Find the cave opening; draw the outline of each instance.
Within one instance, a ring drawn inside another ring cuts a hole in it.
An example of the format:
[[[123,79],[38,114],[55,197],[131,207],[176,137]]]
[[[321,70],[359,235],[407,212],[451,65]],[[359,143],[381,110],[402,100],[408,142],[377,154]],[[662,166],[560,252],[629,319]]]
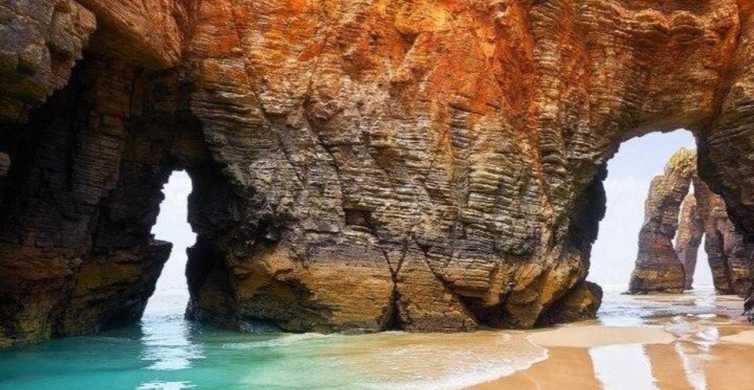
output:
[[[667,166],[682,148],[695,153],[697,143],[692,133],[684,128],[666,133],[655,132],[623,142],[619,150],[607,164],[608,175],[603,183],[606,197],[606,215],[600,223],[598,237],[592,248],[590,274],[590,279],[609,290],[624,292],[629,288],[637,262],[637,256],[642,257],[644,252],[649,252],[647,261],[652,264],[660,259],[653,258],[664,249],[668,252],[679,248],[678,241],[683,232],[683,202],[687,196],[694,197],[699,180],[692,180],[689,175],[677,183],[669,184],[669,189],[678,193],[668,195],[659,201],[662,205],[651,206],[647,203],[657,201],[650,198],[654,180],[665,172]],[[672,252],[677,259],[685,255],[695,260],[696,267],[691,269],[694,288],[712,288],[713,280],[705,249],[704,231],[687,238],[684,244],[689,254]],[[652,212],[662,213],[652,222],[647,214]],[[651,243],[650,248],[640,248],[642,239]],[[667,224],[667,220],[675,214],[675,225]],[[662,239],[669,237],[668,243],[658,244]],[[696,169],[696,159],[694,154],[692,167]]]
[[[182,313],[189,301],[189,291],[185,272],[188,260],[187,251],[196,241],[196,235],[193,231],[188,221],[188,198],[193,189],[192,179],[186,171],[181,170],[172,172],[162,191],[164,198],[160,204],[158,217],[152,229],[152,233],[156,239],[172,243],[172,250],[169,258],[165,264],[157,281],[154,292],[148,302],[144,316]]]

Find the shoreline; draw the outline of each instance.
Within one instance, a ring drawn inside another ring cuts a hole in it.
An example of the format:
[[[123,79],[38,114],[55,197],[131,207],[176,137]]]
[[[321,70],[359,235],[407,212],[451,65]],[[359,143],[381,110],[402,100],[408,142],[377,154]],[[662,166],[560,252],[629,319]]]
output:
[[[726,389],[740,387],[740,383],[750,383],[754,378],[750,365],[754,358],[754,326],[729,317],[697,315],[679,319],[678,316],[655,318],[656,325],[618,327],[586,323],[572,324],[531,333],[527,338],[533,344],[546,349],[548,358],[507,376],[464,388],[470,390],[488,390],[511,389],[521,390],[608,389],[620,388],[631,389]]]

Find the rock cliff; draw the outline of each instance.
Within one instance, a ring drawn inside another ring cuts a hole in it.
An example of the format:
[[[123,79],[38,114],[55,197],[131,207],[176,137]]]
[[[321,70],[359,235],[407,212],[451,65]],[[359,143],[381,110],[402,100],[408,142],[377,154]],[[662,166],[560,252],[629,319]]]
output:
[[[653,178],[645,205],[645,219],[639,234],[638,254],[635,268],[631,276],[629,293],[663,292],[678,293],[683,291],[686,284],[686,271],[675,250],[673,241],[678,228],[680,207],[690,188],[692,180],[696,172],[696,154],[686,149],[682,149],[674,154],[666,166],[663,174]]]
[[[730,220],[724,200],[710,190],[706,183],[697,176],[695,152],[682,149],[670,158],[663,174],[654,178],[646,201],[645,222],[639,235],[639,253],[629,288],[630,293],[666,292],[677,293],[692,287],[698,252],[703,237],[715,289],[722,294],[736,294],[747,297],[750,292],[754,267],[754,249]],[[691,183],[695,191],[689,192]],[[684,195],[683,202],[678,201]]]
[[[169,249],[150,235],[161,197],[160,189],[171,171],[186,168],[194,183],[188,217],[199,238],[189,254],[190,317],[238,329],[269,323],[288,331],[466,330],[481,327],[530,327],[549,318],[574,318],[565,312],[595,311],[598,291],[586,284],[591,246],[604,211],[605,164],[624,140],[650,132],[689,128],[699,139],[701,177],[725,199],[731,219],[746,239],[754,238],[754,103],[754,25],[751,1],[729,0],[649,2],[628,0],[484,1],[428,1],[30,0],[0,4],[0,152],[3,156],[0,181],[0,346],[89,332],[138,319]]]
[[[747,297],[751,292],[754,268],[754,248],[737,229],[728,216],[727,208],[724,200],[710,190],[706,184],[698,180],[694,182],[699,214],[704,226],[705,249],[713,276],[713,283],[717,291],[724,294],[735,294]]]

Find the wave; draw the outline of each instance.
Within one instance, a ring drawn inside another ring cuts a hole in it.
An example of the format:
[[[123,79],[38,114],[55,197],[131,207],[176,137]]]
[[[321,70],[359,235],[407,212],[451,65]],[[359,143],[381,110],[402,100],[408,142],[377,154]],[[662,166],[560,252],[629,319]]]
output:
[[[384,340],[386,345],[370,345],[371,351],[362,356],[357,354],[358,361],[351,360],[350,364],[353,370],[361,373],[363,379],[355,384],[357,388],[380,389],[386,388],[403,390],[414,389],[429,389],[448,390],[459,389],[499,379],[525,369],[548,358],[547,350],[530,342],[522,335],[515,335],[499,332],[491,332],[483,335],[475,334],[465,335],[403,336],[404,340]]]
[[[262,348],[275,348],[292,346],[298,343],[303,343],[308,341],[339,337],[338,335],[328,335],[316,333],[305,333],[301,334],[285,334],[281,336],[274,336],[274,338],[261,340],[227,343],[222,345],[222,349],[244,350]]]

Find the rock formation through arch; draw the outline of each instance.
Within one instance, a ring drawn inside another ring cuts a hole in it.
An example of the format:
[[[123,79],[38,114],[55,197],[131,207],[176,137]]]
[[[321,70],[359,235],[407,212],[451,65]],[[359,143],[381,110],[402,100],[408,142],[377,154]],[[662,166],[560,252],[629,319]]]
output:
[[[679,293],[692,287],[698,252],[703,237],[706,237],[705,245],[715,289],[721,294],[737,294],[747,298],[751,291],[754,248],[746,242],[743,236],[730,220],[724,200],[712,192],[697,174],[696,165],[697,157],[694,151],[682,149],[671,157],[663,174],[655,177],[652,181],[645,207],[645,221],[639,236],[639,250],[635,269],[630,280],[629,293],[665,292],[670,293]],[[693,192],[689,191],[693,182]]]

